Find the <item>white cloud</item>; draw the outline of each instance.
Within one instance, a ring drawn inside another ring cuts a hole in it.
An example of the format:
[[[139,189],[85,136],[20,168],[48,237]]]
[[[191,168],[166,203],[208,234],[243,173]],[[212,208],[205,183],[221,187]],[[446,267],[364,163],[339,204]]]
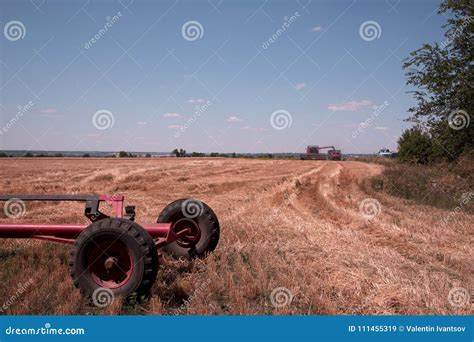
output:
[[[351,101],[346,103],[338,104],[331,104],[328,106],[328,110],[335,112],[340,111],[355,111],[366,108],[370,107],[374,104],[370,101],[366,100],[361,100],[363,101]]]
[[[235,116],[230,116],[227,120],[227,122],[235,123],[236,122],[240,122],[243,120]]]
[[[383,131],[388,130],[388,127],[382,126],[377,126],[373,128],[376,130],[381,130]]]
[[[170,125],[169,124],[168,129],[179,129],[183,126],[179,125]]]
[[[57,119],[63,117],[63,115],[57,112],[59,111],[55,108],[46,108],[41,110],[40,109],[41,116],[46,118],[53,119]]]
[[[260,128],[248,126],[245,126],[240,129],[242,130],[257,132],[262,132],[268,130],[264,128]]]
[[[43,109],[39,112],[46,114],[52,114],[57,113],[57,109],[55,108],[47,108]]]
[[[302,82],[300,83],[298,83],[294,85],[294,88],[298,90],[300,90],[306,87],[306,83]]]
[[[204,99],[199,98],[197,99],[192,99],[188,100],[189,103],[196,104],[202,104],[206,103],[206,100]]]
[[[312,28],[311,27],[310,32],[317,32],[322,30],[322,27],[321,26],[317,26]]]
[[[168,112],[168,113],[163,114],[163,117],[168,118],[174,118],[181,117],[181,115],[177,113],[172,112]]]

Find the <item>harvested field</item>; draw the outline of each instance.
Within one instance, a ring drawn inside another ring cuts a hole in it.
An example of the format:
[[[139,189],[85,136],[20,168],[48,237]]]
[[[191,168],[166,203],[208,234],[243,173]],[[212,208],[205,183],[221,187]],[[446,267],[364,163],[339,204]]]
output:
[[[80,297],[79,291],[73,287],[68,271],[69,246],[33,240],[0,240],[0,304],[1,314],[205,314],[310,314],[323,315],[346,314],[415,314],[432,315],[473,314],[471,303],[459,308],[449,304],[448,295],[452,288],[474,289],[473,250],[473,215],[460,212],[450,216],[450,211],[421,205],[379,193],[366,193],[362,184],[367,178],[380,173],[384,166],[350,161],[346,162],[186,158],[154,159],[26,158],[22,159],[3,159],[0,171],[1,192],[8,194],[29,193],[34,194],[77,193],[125,194],[127,204],[137,205],[137,223],[154,222],[164,205],[178,198],[195,197],[209,204],[218,215],[221,225],[221,239],[215,252],[205,260],[177,261],[167,256],[160,257],[161,267],[149,301],[137,306],[118,300],[105,309],[96,308]],[[17,222],[58,223],[86,223],[81,203],[27,202],[27,213]],[[379,201],[381,210],[374,218],[361,213],[360,203],[369,197]],[[272,290],[285,288],[276,299],[277,303],[272,303]],[[275,305],[286,296],[293,297],[283,305]],[[2,212],[0,222],[12,222]]]

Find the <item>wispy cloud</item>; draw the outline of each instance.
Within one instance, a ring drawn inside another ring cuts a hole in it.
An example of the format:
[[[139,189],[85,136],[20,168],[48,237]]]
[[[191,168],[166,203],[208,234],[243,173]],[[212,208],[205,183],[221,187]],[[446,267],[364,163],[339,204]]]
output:
[[[183,126],[179,125],[170,125],[169,124],[168,129],[179,129]]]
[[[235,123],[236,122],[240,122],[243,120],[235,116],[229,116],[231,117],[227,118],[227,122]]]
[[[328,106],[328,110],[335,112],[340,111],[355,111],[366,108],[370,107],[374,104],[371,101],[367,100],[363,100],[361,101],[351,101],[346,103],[338,104],[331,104]]]
[[[168,118],[176,118],[181,117],[181,115],[177,113],[173,112],[169,112],[164,114],[163,113],[163,117]]]
[[[376,130],[381,130],[383,131],[388,130],[388,127],[382,126],[377,126],[373,128]]]
[[[46,108],[44,109],[43,109],[39,112],[46,114],[53,114],[58,112],[59,111],[55,108]]]
[[[245,126],[240,129],[242,130],[257,132],[262,132],[268,130],[264,128],[260,128],[248,126]]]
[[[300,83],[298,83],[294,85],[294,88],[298,90],[300,90],[306,87],[306,83],[302,82]]]
[[[199,98],[197,99],[192,99],[188,100],[189,103],[196,104],[202,104],[206,103],[206,100],[204,99]]]
[[[46,108],[41,110],[40,111],[40,116],[51,119],[57,119],[63,117],[63,115],[57,112],[59,111],[55,108]]]
[[[311,27],[310,32],[317,32],[322,30],[322,27],[321,26],[317,26],[312,28]]]

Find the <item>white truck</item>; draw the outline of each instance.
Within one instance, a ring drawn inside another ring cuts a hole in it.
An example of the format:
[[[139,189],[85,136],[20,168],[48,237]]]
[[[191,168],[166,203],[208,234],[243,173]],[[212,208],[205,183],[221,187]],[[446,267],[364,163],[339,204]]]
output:
[[[392,152],[387,148],[383,148],[379,150],[378,155],[378,156],[385,157],[391,157],[393,153],[394,152]]]

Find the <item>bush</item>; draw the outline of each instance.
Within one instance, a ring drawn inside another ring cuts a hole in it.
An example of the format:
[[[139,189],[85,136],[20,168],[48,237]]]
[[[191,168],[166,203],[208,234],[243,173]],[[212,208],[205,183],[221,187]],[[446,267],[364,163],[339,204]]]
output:
[[[386,166],[381,174],[370,179],[371,187],[376,190],[385,192],[391,195],[411,200],[421,204],[431,205],[437,207],[451,209],[458,207],[462,202],[462,198],[468,196],[472,196],[472,191],[468,191],[474,187],[474,159],[460,157],[458,164],[446,163],[439,163],[435,165],[420,165],[412,164],[394,163],[390,166]],[[462,207],[469,212],[474,212],[474,201],[470,201]]]
[[[469,127],[462,130],[453,130],[445,120],[431,126],[429,134],[422,128],[418,126],[408,129],[404,131],[398,142],[398,159],[403,162],[423,164],[443,162],[453,162],[459,159],[461,155],[471,154],[474,150],[471,146],[474,142],[473,130]]]
[[[434,125],[431,130],[432,142],[432,160],[437,161],[446,161],[450,162],[455,161],[463,154],[474,152],[474,126],[469,126],[463,129],[457,130],[451,128],[447,121],[442,121]]]
[[[433,144],[430,135],[425,132],[419,127],[414,127],[404,131],[398,142],[398,150],[399,148],[398,156],[399,160],[403,162],[408,162],[422,164],[426,164],[433,160]]]

